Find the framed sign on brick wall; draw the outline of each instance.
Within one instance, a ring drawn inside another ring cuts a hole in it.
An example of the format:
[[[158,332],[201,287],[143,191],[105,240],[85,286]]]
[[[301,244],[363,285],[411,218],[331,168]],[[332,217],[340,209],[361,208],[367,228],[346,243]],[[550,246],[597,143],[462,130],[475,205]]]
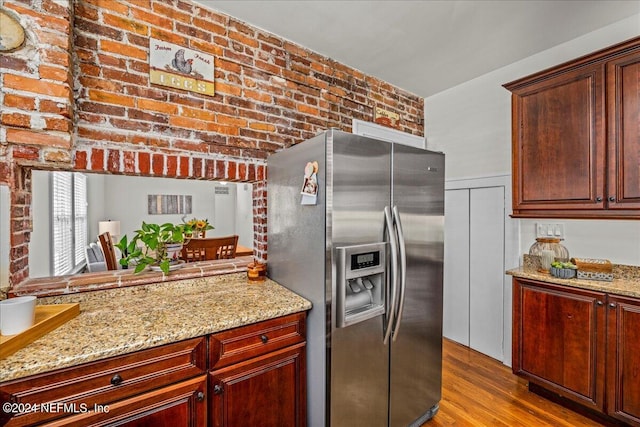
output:
[[[150,79],[151,83],[214,96],[214,56],[163,41],[150,38]]]

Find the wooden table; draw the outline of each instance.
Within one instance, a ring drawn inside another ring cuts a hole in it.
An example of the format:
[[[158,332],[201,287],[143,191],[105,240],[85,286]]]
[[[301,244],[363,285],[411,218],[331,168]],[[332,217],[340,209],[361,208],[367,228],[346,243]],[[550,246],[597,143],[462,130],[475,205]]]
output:
[[[236,247],[236,257],[245,256],[252,256],[253,254],[253,249],[243,246],[238,244]]]

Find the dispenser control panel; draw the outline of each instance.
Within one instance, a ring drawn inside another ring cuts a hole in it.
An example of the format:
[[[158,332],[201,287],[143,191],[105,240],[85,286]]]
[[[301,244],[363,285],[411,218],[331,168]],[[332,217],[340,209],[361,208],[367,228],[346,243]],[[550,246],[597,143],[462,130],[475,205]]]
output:
[[[372,267],[380,265],[380,251],[370,251],[372,252],[360,253],[351,255],[351,269],[354,270],[365,268]]]
[[[346,327],[385,313],[385,305],[386,271],[385,267],[386,257],[386,242],[339,247],[336,251],[337,265],[335,305],[336,309],[336,327]]]

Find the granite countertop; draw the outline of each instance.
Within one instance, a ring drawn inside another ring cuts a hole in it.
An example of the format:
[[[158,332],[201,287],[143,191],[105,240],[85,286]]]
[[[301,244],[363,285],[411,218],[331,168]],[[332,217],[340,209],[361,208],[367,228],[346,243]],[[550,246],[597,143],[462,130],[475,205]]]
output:
[[[79,301],[81,311],[78,316],[17,352],[0,361],[0,382],[115,356],[237,327],[310,309],[310,302],[269,279],[261,283],[248,282],[245,273],[237,273],[201,278],[66,295],[38,298],[38,304],[74,303]]]
[[[526,255],[525,254],[523,266],[509,270],[506,273],[515,277],[530,279],[549,283],[562,285],[612,294],[640,298],[640,267],[623,265],[613,265],[613,273],[614,277],[613,281],[588,280],[575,278],[569,279],[562,279],[555,277],[550,274],[537,271],[536,266],[536,260]]]

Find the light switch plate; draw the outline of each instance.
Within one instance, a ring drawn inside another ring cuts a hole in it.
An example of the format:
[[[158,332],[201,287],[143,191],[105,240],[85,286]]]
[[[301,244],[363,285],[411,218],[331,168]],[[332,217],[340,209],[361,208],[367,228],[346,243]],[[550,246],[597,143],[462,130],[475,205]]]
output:
[[[564,239],[565,235],[564,230],[564,223],[536,223],[536,238],[557,238]]]

